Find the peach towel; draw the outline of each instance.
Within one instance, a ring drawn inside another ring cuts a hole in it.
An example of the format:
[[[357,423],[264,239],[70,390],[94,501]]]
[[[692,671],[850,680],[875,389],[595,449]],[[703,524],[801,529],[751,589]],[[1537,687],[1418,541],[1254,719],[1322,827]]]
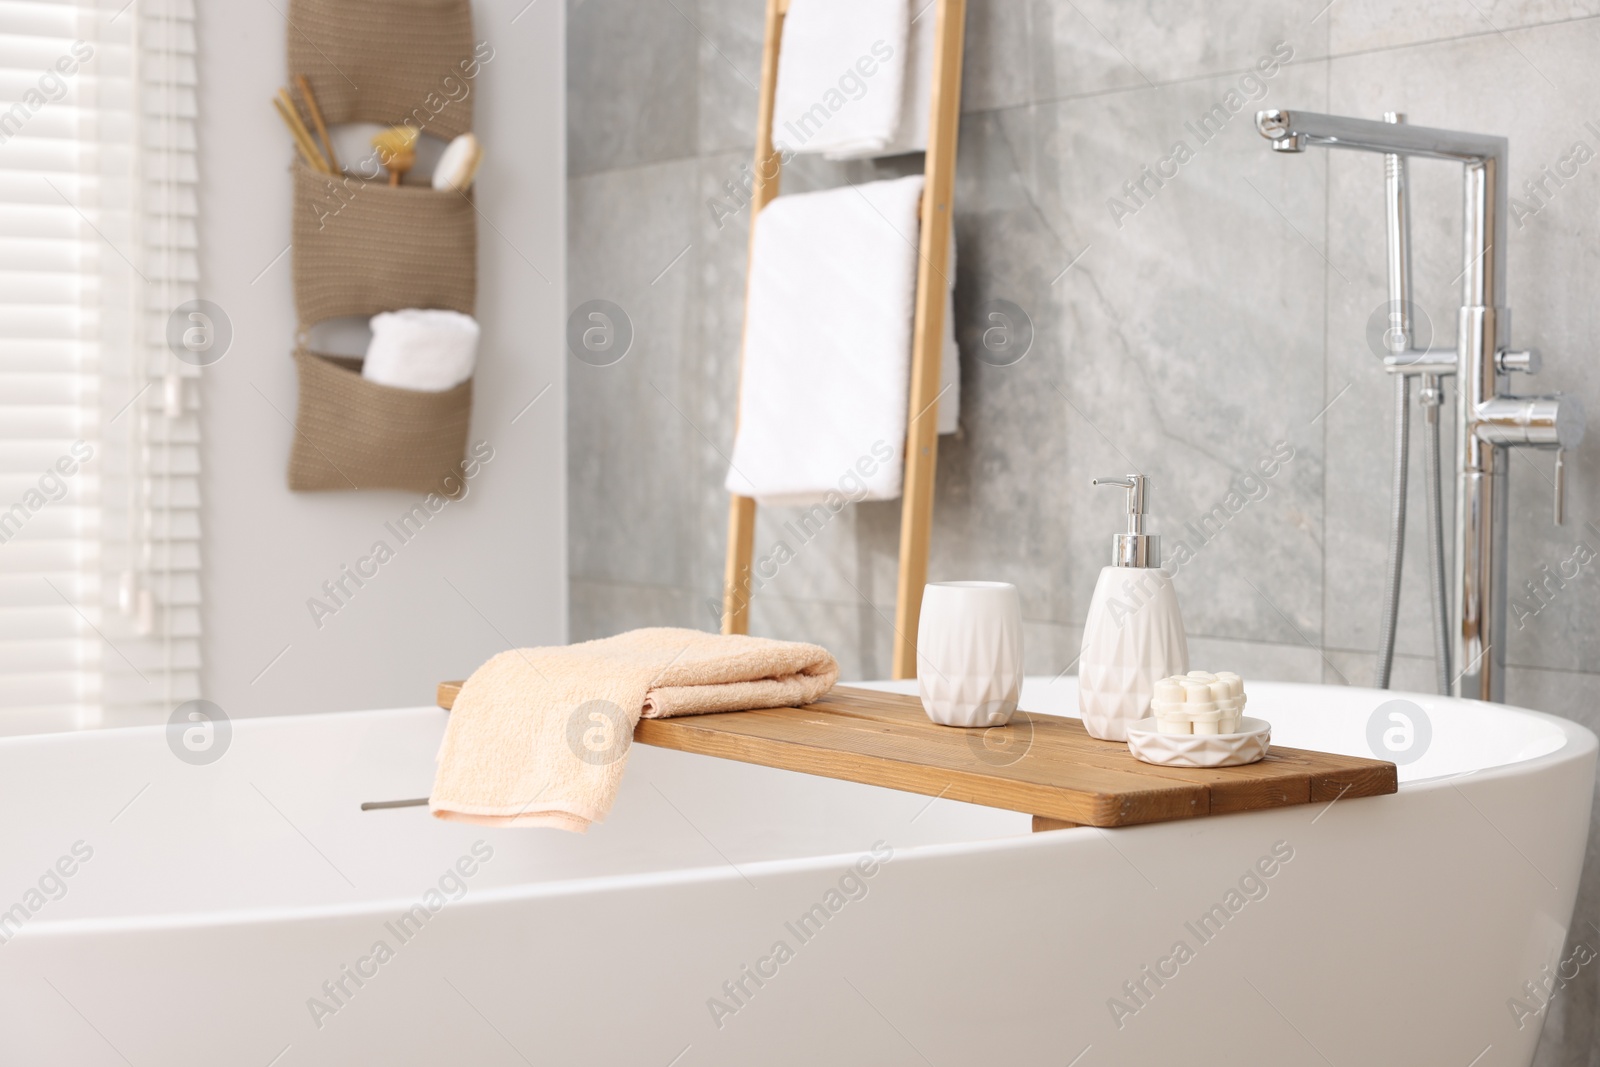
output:
[[[615,799],[637,719],[803,705],[818,700],[838,679],[838,662],[821,646],[737,635],[716,635],[688,629],[648,628],[569,646],[512,650],[495,655],[466,681],[454,704],[440,749],[430,808],[438,818],[498,827],[545,826],[583,833],[591,822],[602,821]]]

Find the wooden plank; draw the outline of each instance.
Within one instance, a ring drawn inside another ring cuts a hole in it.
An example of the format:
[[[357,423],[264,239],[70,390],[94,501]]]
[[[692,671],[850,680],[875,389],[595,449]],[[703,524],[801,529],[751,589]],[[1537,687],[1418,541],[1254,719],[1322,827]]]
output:
[[[1185,782],[1202,781],[1211,789],[1211,814],[1306,802],[1314,799],[1307,763],[1292,750],[1275,747],[1265,760],[1245,768],[1169,768],[1140,764],[1145,774],[1166,775]],[[1015,735],[1022,720],[1028,720],[1029,746],[1043,758],[1106,768],[1125,767],[1130,757],[1125,748],[1092,738],[1078,720],[1021,712],[1007,730]],[[888,720],[905,724],[908,728],[948,732],[948,728],[932,724],[917,701],[906,703],[904,697],[884,692],[838,687],[813,708],[842,716],[865,716],[871,721]]]
[[[777,195],[781,176],[780,155],[774,149],[772,133],[778,65],[783,23],[788,6],[787,0],[767,0],[761,83],[759,89],[757,134],[754,163],[754,180],[749,219],[750,233],[748,246],[753,255],[755,239],[755,220],[761,209]],[[728,545],[725,566],[721,631],[726,634],[748,633],[751,590],[751,576],[756,518],[756,501],[733,493],[730,499],[728,526]],[[743,371],[743,345],[741,341],[740,377]],[[734,429],[737,434],[738,414],[736,406]],[[747,308],[749,279],[747,275]]]
[[[759,730],[729,729],[728,724],[703,721],[721,718],[739,718],[757,713],[732,713],[728,716],[696,716],[667,720],[641,720],[634,739],[642,743],[926,795],[1100,826],[1116,826],[1172,820],[1206,814],[1208,800],[1204,786],[1151,777],[1143,783],[1138,776],[1088,771],[1077,777],[1072,787],[1000,773],[971,758],[963,768],[924,752],[907,753],[902,759],[883,751],[863,752],[847,746],[834,747],[816,730],[798,739],[770,726]]]
[[[1074,828],[1077,824],[1070,823],[1035,815],[1032,819],[1032,833],[1044,832],[1062,829]]]
[[[1397,791],[1397,766],[1391,763],[1323,753],[1288,750],[1318,761],[1310,776],[1311,802],[1330,802],[1347,797],[1357,797],[1393,793]]]
[[[647,722],[682,723],[721,733],[778,741],[819,751],[840,751],[892,761],[908,762],[942,771],[981,770],[984,774],[1004,781],[1055,786],[1070,775],[1076,788],[1107,794],[1162,789],[1197,797],[1194,780],[1142,773],[1137,763],[1111,760],[1100,763],[1081,762],[1046,745],[1033,746],[1013,759],[1009,755],[1002,761],[984,757],[973,743],[973,731],[934,726],[931,731],[916,731],[895,723],[882,723],[874,728],[858,722],[839,728],[835,717],[812,707],[771,709]]]
[[[1292,758],[1275,753],[1249,768],[1167,768],[1133,762],[1143,777],[1163,777],[1188,784],[1201,783],[1209,788],[1211,814],[1307,802],[1311,799],[1307,765]],[[1070,774],[1075,767],[1127,771],[1132,759],[1125,747],[1091,738],[1077,720],[1020,712],[1009,727],[995,730],[1018,750],[1026,747],[1026,756],[1015,756],[1015,762],[1046,768],[1057,774]],[[954,731],[929,722],[919,705],[893,713],[894,718],[862,719],[857,721],[884,724],[876,728],[910,737],[929,734],[964,737],[967,748],[992,765],[1013,756],[1002,749],[993,753],[983,747],[985,731]],[[838,715],[836,707],[825,702],[808,709]],[[920,722],[908,717],[907,712],[914,712]]]
[[[935,52],[932,73],[929,137],[925,158],[925,183],[921,211],[921,228],[901,520],[892,676],[897,679],[915,677],[917,633],[931,539],[938,440],[937,417],[946,292],[953,281],[948,275],[959,124],[966,0],[938,0],[935,17]]]
[[[983,730],[959,730],[930,723],[914,696],[836,686],[822,701],[808,706],[639,721],[633,739],[639,743],[1023,812],[1057,828],[1066,824],[1113,827],[1391,793],[1398,787],[1395,765],[1375,760],[1277,747],[1261,762],[1234,768],[1192,769],[1151,766],[1135,760],[1123,745],[1092,739],[1077,719],[1022,712],[1009,726]],[[441,707],[452,707],[461,683],[442,683],[437,694]]]

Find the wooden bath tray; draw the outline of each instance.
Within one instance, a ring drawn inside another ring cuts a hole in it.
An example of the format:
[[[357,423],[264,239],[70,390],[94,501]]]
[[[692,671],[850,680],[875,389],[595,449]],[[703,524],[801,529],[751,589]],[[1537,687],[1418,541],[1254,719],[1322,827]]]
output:
[[[640,720],[633,739],[640,743],[1032,814],[1036,831],[1075,825],[1114,827],[1394,793],[1397,789],[1396,765],[1382,761],[1273,746],[1265,760],[1239,768],[1189,769],[1154,766],[1137,761],[1122,743],[1093,740],[1078,719],[1020,712],[1007,727],[970,731],[932,724],[915,696],[840,686],[818,703],[801,707]],[[462,683],[448,681],[438,686],[438,705],[450,709]]]

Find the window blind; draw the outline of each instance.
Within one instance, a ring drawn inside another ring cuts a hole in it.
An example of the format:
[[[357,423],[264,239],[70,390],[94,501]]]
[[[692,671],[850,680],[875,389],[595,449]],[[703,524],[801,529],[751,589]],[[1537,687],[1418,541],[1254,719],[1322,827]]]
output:
[[[163,720],[178,703],[199,696],[200,579],[198,367],[176,357],[168,339],[173,312],[196,296],[195,38],[192,0],[0,0],[0,502],[0,731]]]

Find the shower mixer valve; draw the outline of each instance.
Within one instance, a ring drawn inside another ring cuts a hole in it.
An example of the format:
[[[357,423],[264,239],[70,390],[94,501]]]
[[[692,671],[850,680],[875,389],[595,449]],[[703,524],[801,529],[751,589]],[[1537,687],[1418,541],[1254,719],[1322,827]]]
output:
[[[1257,129],[1277,153],[1298,154],[1310,147],[1345,148],[1385,155],[1390,324],[1384,334],[1384,366],[1397,380],[1397,416],[1406,418],[1410,377],[1421,378],[1421,401],[1433,435],[1430,454],[1436,473],[1438,405],[1442,400],[1442,379],[1454,378],[1457,475],[1451,612],[1440,590],[1434,599],[1450,636],[1437,647],[1442,677],[1448,678],[1450,661],[1461,670],[1449,684],[1454,695],[1497,701],[1503,700],[1506,626],[1506,536],[1510,448],[1527,447],[1555,451],[1553,516],[1558,525],[1564,520],[1566,455],[1584,438],[1585,418],[1580,401],[1571,395],[1519,396],[1509,392],[1510,373],[1535,374],[1542,368],[1538,351],[1509,347],[1510,317],[1506,304],[1508,141],[1501,137],[1408,125],[1397,112],[1379,121],[1272,108],[1256,113]],[[1446,160],[1462,165],[1465,188],[1465,264],[1456,349],[1450,358],[1414,348],[1411,324],[1407,165],[1410,158]],[[1397,434],[1395,531],[1404,530],[1405,443]],[[1397,597],[1402,537],[1397,537],[1391,564],[1392,597]]]
[[[1585,417],[1579,399],[1571,395],[1558,394],[1550,396],[1525,397],[1508,395],[1492,397],[1477,406],[1474,431],[1482,442],[1504,446],[1530,446],[1555,452],[1553,487],[1553,522],[1558,525],[1564,524],[1566,453],[1577,447],[1585,433]]]

